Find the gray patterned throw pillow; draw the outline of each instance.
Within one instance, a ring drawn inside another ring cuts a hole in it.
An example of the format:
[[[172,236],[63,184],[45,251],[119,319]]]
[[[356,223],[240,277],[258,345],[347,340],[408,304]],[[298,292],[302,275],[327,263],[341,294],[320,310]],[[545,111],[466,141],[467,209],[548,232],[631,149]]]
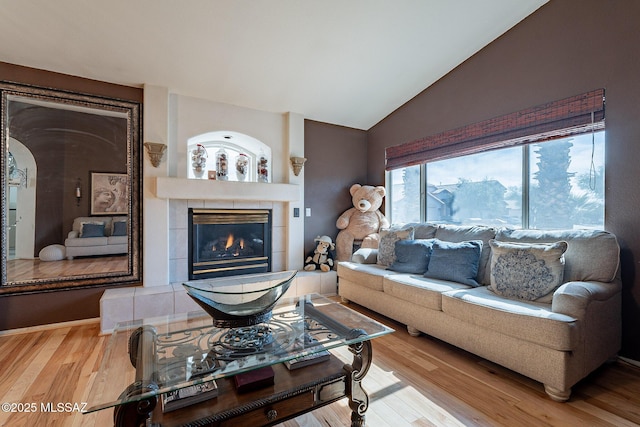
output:
[[[405,229],[397,230],[386,229],[380,230],[380,240],[379,244],[377,264],[388,267],[395,261],[395,243],[400,240],[410,240],[414,238],[414,227],[410,227]]]
[[[505,297],[547,303],[552,301],[553,293],[563,282],[564,266],[564,253],[569,245],[564,241],[546,244],[530,244],[501,242],[490,239],[489,243],[492,249],[491,268],[491,282],[490,289],[497,294]]]

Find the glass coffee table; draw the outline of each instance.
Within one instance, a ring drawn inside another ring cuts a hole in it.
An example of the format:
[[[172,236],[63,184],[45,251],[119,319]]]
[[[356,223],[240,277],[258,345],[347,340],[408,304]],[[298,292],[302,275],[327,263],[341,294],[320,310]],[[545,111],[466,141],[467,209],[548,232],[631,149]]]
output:
[[[362,383],[372,361],[371,339],[393,332],[390,328],[338,303],[316,294],[281,299],[267,322],[243,327],[228,328],[213,326],[213,318],[203,311],[122,323],[117,325],[107,345],[99,372],[89,394],[87,413],[113,407],[115,426],[215,426],[238,425],[263,426],[276,424],[344,398],[349,399],[352,426],[363,426],[369,401]],[[218,388],[217,397],[169,412],[162,412],[160,398],[168,393],[205,383],[214,380]],[[332,354],[325,361],[289,371],[284,362],[348,345],[353,360],[345,363]],[[240,374],[258,372],[270,366],[274,374],[272,384],[241,392],[236,389],[234,377]]]

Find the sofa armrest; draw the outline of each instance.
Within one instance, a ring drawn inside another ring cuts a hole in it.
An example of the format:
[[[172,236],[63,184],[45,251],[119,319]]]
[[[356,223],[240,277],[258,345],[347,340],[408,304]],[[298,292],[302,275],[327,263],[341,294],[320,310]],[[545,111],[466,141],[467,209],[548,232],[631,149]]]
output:
[[[79,232],[74,230],[73,230],[68,233],[67,238],[78,238],[79,236]]]
[[[607,282],[587,281],[576,281],[565,283],[554,292],[552,303],[552,312],[568,315],[579,319],[583,319],[589,305],[593,301],[606,301],[621,292],[622,287],[620,281]]]
[[[360,248],[353,253],[351,261],[355,263],[364,264],[377,264],[378,249],[372,248]]]

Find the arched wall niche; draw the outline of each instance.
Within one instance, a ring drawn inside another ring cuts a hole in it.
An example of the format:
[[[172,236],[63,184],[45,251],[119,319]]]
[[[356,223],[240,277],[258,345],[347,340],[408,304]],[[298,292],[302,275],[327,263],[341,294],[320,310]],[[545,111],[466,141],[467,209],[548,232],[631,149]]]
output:
[[[229,169],[228,181],[240,181],[235,172],[235,166],[237,158],[241,154],[245,154],[249,159],[247,181],[257,181],[257,162],[260,157],[266,157],[270,169],[272,162],[272,155],[270,147],[258,139],[242,133],[231,131],[213,131],[198,135],[188,139],[187,144],[187,178],[197,179],[192,163],[192,155],[198,144],[201,145],[207,150],[207,159],[204,173],[202,178],[206,179],[209,171],[216,171],[216,154],[222,147],[228,154]]]

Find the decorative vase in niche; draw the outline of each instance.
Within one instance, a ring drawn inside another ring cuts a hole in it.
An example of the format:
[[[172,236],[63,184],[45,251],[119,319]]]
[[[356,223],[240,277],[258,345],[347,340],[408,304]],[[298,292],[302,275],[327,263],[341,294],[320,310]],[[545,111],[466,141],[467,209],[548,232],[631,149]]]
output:
[[[257,170],[258,182],[268,182],[269,178],[268,165],[268,160],[266,156],[261,152],[258,157],[257,166]]]
[[[228,155],[224,148],[220,148],[216,153],[216,163],[217,179],[225,181],[228,180]]]
[[[240,153],[236,160],[236,174],[238,181],[245,181],[249,170],[249,158],[246,154]]]
[[[194,174],[197,178],[201,178],[204,174],[206,169],[206,163],[208,156],[206,148],[202,144],[197,144],[196,148],[192,150],[192,154],[191,158],[192,162],[192,166]]]

